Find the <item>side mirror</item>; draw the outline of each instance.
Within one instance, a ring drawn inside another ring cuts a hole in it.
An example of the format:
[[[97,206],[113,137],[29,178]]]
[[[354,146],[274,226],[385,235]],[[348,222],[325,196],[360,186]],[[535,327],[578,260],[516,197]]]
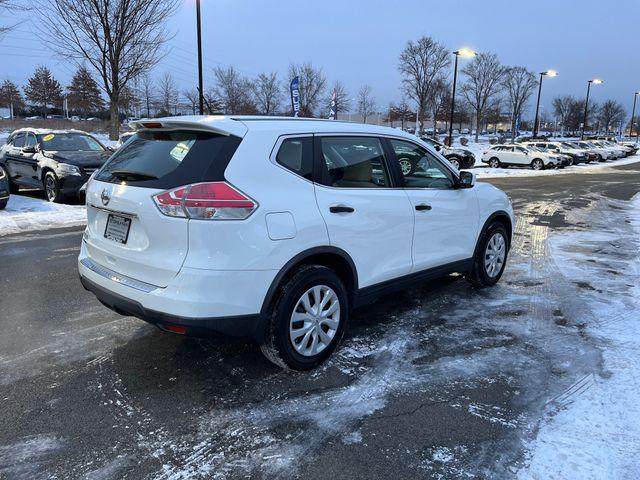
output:
[[[440,151],[441,150],[441,146],[436,144],[435,146],[434,144],[434,148],[436,151]]]
[[[472,188],[475,184],[476,180],[476,176],[474,173],[466,171],[462,171],[460,172],[459,181],[459,187],[462,188]]]
[[[31,154],[36,153],[36,147],[34,146],[26,146],[22,148],[22,152],[27,154]]]
[[[112,146],[108,146],[107,145],[106,150],[111,152],[115,152],[115,148]]]

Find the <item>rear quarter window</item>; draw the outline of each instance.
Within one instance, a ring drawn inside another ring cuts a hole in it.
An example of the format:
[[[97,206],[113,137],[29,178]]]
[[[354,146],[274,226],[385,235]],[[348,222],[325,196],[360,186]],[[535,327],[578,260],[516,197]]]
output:
[[[96,176],[96,180],[111,183],[125,183],[135,186],[167,189],[198,182],[224,180],[224,172],[241,141],[240,137],[219,135],[215,133],[187,131],[143,131],[137,133],[118,150],[101,169]]]

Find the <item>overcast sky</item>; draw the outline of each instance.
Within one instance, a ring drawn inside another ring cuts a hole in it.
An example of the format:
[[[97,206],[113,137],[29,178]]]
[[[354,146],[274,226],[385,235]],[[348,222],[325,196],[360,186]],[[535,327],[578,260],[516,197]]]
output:
[[[480,51],[496,52],[505,65],[523,65],[537,72],[552,68],[560,72],[558,77],[545,80],[541,105],[550,113],[552,97],[561,94],[585,95],[587,79],[595,77],[603,78],[606,84],[592,88],[592,98],[598,101],[610,98],[621,101],[630,115],[634,89],[640,89],[640,60],[637,28],[640,0],[594,1],[590,0],[480,1],[442,0],[438,2],[414,0],[396,1],[372,0],[202,0],[205,87],[212,82],[212,69],[218,65],[233,65],[244,74],[251,76],[266,71],[278,71],[284,79],[289,62],[310,61],[323,70],[330,84],[340,78],[353,96],[362,83],[370,84],[378,104],[382,107],[401,98],[400,77],[397,70],[398,56],[408,40],[430,35],[453,50],[464,45]],[[38,26],[29,15],[12,14],[1,19],[5,23],[21,19],[25,21],[0,41],[0,79],[8,78],[23,85],[36,65],[48,65],[62,84],[68,83],[74,67],[55,58],[32,33]],[[178,12],[166,25],[176,35],[168,46],[169,52],[155,70],[157,75],[170,70],[182,90],[195,87],[197,80],[195,17],[195,0],[185,0]]]

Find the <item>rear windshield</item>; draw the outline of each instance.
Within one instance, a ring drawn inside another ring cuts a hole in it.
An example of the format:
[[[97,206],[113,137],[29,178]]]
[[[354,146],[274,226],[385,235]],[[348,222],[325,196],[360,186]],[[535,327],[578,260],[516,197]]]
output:
[[[119,149],[99,171],[95,178],[100,181],[112,183],[126,183],[131,185],[152,188],[171,188],[196,182],[224,180],[224,171],[242,139],[232,136],[224,136],[206,132],[178,131],[165,132],[159,131],[143,131],[135,134]]]
[[[42,149],[46,151],[105,151],[104,147],[96,140],[92,137],[86,135],[74,133],[48,133],[50,134],[38,135],[38,141]]]

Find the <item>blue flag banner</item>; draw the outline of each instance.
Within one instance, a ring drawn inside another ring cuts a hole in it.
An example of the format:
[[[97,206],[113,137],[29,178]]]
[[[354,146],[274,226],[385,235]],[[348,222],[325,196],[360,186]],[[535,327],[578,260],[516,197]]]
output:
[[[291,82],[290,87],[292,106],[292,111],[293,117],[298,117],[300,109],[299,98],[299,78],[297,75]]]
[[[337,120],[337,94],[336,89],[333,89],[332,93],[330,111],[330,119],[335,120]]]

